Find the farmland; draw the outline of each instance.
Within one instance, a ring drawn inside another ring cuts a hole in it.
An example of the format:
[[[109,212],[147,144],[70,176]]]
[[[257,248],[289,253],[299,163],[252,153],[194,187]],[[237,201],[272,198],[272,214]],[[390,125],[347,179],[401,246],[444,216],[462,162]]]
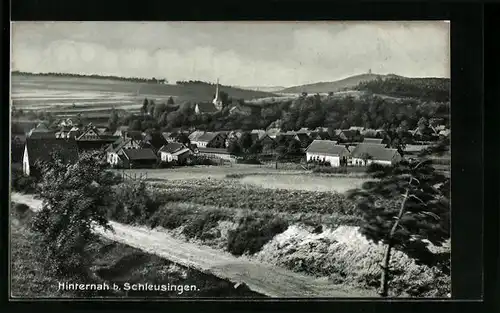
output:
[[[125,173],[129,176],[142,176],[153,182],[184,180],[222,180],[229,181],[229,185],[233,186],[235,182],[243,186],[249,186],[260,187],[266,189],[275,189],[332,192],[338,192],[342,193],[350,189],[360,186],[365,180],[361,177],[352,177],[344,175],[324,175],[314,174],[304,170],[286,170],[270,168],[257,165],[234,165],[230,167],[216,166],[206,166],[186,167],[170,169],[146,169],[114,170],[118,173]]]
[[[46,110],[59,114],[74,114],[82,112],[91,112],[95,115],[103,115],[108,114],[111,108],[122,109],[130,112],[138,111],[144,98],[152,99],[158,102],[166,102],[169,97],[173,98],[176,103],[181,103],[187,101],[206,101],[212,98],[215,87],[210,85],[169,85],[144,83],[85,77],[66,77],[23,75],[14,74],[12,78],[11,96],[13,106],[18,109],[41,110]],[[232,97],[248,100],[257,98],[273,96],[273,94],[222,86],[220,90],[230,93]]]

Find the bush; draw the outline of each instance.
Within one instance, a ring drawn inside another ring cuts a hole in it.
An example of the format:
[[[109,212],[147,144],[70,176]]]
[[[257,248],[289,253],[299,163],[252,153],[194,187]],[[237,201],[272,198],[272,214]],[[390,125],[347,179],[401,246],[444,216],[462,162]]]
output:
[[[120,222],[127,223],[145,223],[158,209],[161,203],[161,199],[156,195],[147,189],[145,183],[141,182],[142,183],[125,183],[118,186],[115,191],[116,197],[116,203],[109,212],[108,217],[112,218]]]
[[[34,193],[36,189],[36,184],[37,182],[35,178],[30,176],[25,176],[23,172],[19,170],[12,170],[11,177],[11,183],[12,189],[19,192],[28,193]]]
[[[203,212],[192,217],[187,223],[185,227],[182,232],[185,236],[189,238],[212,239],[213,235],[214,234],[209,231],[213,228],[217,226],[219,221],[227,219],[228,217],[226,213],[220,210],[212,210]]]
[[[238,227],[234,230],[230,230],[228,233],[228,244],[227,248],[230,253],[239,256],[245,253],[253,254],[261,250],[262,247],[276,235],[283,232],[287,229],[288,225],[286,221],[278,217],[267,214],[259,216],[249,215],[240,219]]]
[[[254,164],[259,165],[263,163],[255,156],[249,156],[242,159],[237,159],[237,162],[235,163],[242,164]]]

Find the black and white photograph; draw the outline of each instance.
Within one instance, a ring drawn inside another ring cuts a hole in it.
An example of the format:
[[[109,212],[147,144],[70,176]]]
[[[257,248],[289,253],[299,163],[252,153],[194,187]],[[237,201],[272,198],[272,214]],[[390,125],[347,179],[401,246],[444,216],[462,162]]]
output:
[[[101,22],[95,21],[11,22],[10,148],[9,287],[11,298],[159,299],[374,298],[422,298],[445,299],[451,297],[451,136],[450,21],[343,21],[297,21]]]

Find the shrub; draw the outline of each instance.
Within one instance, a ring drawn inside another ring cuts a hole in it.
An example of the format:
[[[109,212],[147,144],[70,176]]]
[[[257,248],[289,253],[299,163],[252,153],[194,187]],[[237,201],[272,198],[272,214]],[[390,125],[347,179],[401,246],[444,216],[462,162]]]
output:
[[[37,182],[35,178],[30,176],[25,176],[23,172],[17,169],[15,171],[13,168],[11,175],[11,183],[12,189],[19,192],[28,193],[34,193],[36,188],[36,184]]]
[[[212,210],[203,212],[192,217],[187,223],[185,227],[182,232],[186,237],[191,238],[212,239],[213,233],[210,233],[210,230],[218,225],[218,221],[223,220],[228,218],[226,213],[220,210]]]
[[[158,196],[148,190],[145,183],[132,183],[128,182],[120,185],[117,187],[115,192],[116,196],[116,203],[112,208],[108,216],[120,222],[127,223],[145,223],[159,208],[161,201]]]
[[[255,156],[248,156],[242,159],[237,159],[237,163],[240,164],[255,164],[259,165],[263,163]]]
[[[284,232],[288,228],[288,223],[284,220],[278,217],[266,214],[261,216],[253,215],[248,215],[240,219],[238,227],[234,230],[230,230],[228,234],[228,251],[237,256],[242,255],[245,253],[253,254],[261,250],[261,248],[277,234]]]

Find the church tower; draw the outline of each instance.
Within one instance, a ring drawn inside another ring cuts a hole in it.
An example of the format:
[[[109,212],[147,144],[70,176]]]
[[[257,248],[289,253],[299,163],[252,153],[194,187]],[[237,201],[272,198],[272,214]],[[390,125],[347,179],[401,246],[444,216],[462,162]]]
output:
[[[213,103],[217,109],[218,111],[222,110],[222,102],[219,97],[219,79],[217,79],[216,88],[215,98],[213,99]]]

